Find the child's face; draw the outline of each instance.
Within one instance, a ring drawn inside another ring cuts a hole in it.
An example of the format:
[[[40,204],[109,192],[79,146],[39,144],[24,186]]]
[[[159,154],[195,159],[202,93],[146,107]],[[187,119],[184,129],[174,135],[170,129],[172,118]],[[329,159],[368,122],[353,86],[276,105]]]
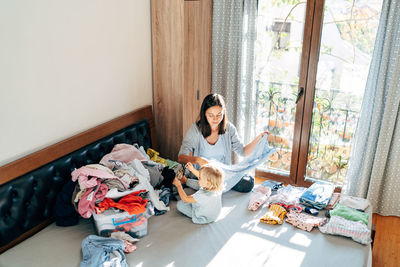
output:
[[[206,178],[204,178],[201,174],[199,177],[199,186],[205,188],[209,187],[208,186],[208,182]]]

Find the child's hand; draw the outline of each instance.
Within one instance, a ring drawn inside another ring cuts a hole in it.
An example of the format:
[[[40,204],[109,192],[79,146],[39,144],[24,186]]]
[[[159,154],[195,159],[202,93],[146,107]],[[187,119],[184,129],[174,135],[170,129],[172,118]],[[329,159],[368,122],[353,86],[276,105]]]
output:
[[[175,177],[172,183],[174,185],[178,187],[180,184],[181,186],[181,182],[176,178]]]
[[[192,172],[194,168],[194,167],[191,162],[187,162],[189,163],[186,163],[185,167],[190,171]]]

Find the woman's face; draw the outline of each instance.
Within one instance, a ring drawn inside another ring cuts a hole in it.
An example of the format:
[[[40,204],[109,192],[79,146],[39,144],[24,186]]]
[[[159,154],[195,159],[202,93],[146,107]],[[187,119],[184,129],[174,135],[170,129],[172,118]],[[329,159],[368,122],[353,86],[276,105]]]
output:
[[[223,119],[224,113],[222,107],[218,106],[215,106],[208,108],[205,113],[207,120],[212,130],[214,130],[218,129],[219,125]]]

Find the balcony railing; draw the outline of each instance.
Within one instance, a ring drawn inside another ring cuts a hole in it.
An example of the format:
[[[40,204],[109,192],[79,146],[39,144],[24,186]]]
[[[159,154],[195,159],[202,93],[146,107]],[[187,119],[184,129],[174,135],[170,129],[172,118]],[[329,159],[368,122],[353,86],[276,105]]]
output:
[[[306,169],[306,178],[329,181],[338,184],[342,184],[347,171],[347,167],[350,155],[352,141],[357,124],[362,97],[338,90],[325,90],[317,88],[315,94],[311,130],[308,153],[308,161]],[[256,81],[257,91],[256,95],[257,101],[257,108],[255,114],[257,119],[256,128],[256,132],[267,130],[271,132],[269,139],[270,145],[277,149],[277,153],[271,157],[269,161],[265,163],[263,167],[275,172],[279,172],[288,173],[290,169],[291,151],[293,141],[293,137],[296,106],[295,102],[297,95],[297,91],[298,85],[280,82],[272,82],[265,84],[261,81]]]

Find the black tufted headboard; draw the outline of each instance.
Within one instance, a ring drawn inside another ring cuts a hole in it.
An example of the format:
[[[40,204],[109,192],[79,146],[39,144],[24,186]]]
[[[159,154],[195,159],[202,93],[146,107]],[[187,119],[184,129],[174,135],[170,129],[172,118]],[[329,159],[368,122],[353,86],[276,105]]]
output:
[[[111,151],[115,144],[122,143],[126,143],[130,144],[137,143],[146,149],[152,146],[151,132],[152,124],[152,118],[150,118],[150,123],[148,119],[143,119],[84,146],[31,171],[17,177],[0,185],[0,253],[33,234],[54,221],[53,217],[53,213],[56,197],[58,193],[66,182],[71,179],[71,173],[74,169],[85,165],[99,162],[103,156]],[[122,123],[119,118],[115,119],[112,124],[106,124],[101,129],[106,129],[105,132],[110,131],[110,128],[126,124],[127,121],[125,116]],[[6,167],[0,167],[0,171],[3,175],[7,171]],[[79,139],[86,138],[87,140],[87,135],[85,135]],[[95,128],[92,130],[99,130],[99,128]]]

